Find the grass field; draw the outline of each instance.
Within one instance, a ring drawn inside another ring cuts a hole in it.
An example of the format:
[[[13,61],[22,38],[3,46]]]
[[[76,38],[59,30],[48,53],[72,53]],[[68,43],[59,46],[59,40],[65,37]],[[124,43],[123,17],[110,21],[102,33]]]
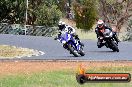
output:
[[[126,83],[86,83],[83,85],[78,84],[75,76],[77,72],[77,68],[73,69],[73,67],[71,69],[70,66],[65,66],[70,68],[65,68],[64,69],[64,64],[66,65],[73,65],[69,63],[58,64],[58,63],[53,63],[51,61],[51,64],[53,64],[54,69],[55,67],[54,68],[55,65],[57,66],[56,69],[52,70],[50,70],[50,67],[52,67],[52,66],[48,66],[46,64],[48,63],[40,64],[42,66],[38,66],[41,67],[39,68],[47,66],[47,68],[49,67],[49,70],[44,70],[39,71],[39,70],[33,73],[25,73],[27,74],[20,72],[22,73],[14,73],[6,75],[0,76],[0,87],[132,87],[132,82]],[[123,64],[123,63],[116,64],[116,63],[107,64],[103,63],[105,65],[102,66],[101,63],[86,63],[88,64],[93,67],[87,68],[88,67],[88,65],[86,66],[87,70],[86,71],[90,73],[94,72],[101,73],[106,72],[110,73],[111,72],[113,73],[118,72],[122,73],[126,72],[127,73],[131,73],[132,75],[132,66],[128,66],[132,64],[124,65]],[[29,65],[33,65],[36,63],[31,63]],[[73,63],[74,65],[72,66],[77,65],[78,64]],[[26,63],[25,65],[28,67]],[[58,65],[62,65],[62,69],[61,66]],[[94,67],[98,66],[97,67],[97,68]],[[37,63],[36,66],[38,65]],[[11,65],[13,65],[12,63]],[[100,66],[98,65],[100,64]],[[17,68],[17,65],[16,66]],[[58,70],[57,68],[58,67]]]
[[[97,38],[95,32],[91,31],[84,31],[80,29],[79,29],[77,30],[76,31],[76,32],[80,39],[85,39],[96,40]]]

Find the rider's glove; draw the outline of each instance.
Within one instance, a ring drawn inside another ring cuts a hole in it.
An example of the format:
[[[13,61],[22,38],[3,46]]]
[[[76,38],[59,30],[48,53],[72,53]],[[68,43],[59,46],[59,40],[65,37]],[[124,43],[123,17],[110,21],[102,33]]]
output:
[[[60,38],[57,36],[53,39],[56,40]]]

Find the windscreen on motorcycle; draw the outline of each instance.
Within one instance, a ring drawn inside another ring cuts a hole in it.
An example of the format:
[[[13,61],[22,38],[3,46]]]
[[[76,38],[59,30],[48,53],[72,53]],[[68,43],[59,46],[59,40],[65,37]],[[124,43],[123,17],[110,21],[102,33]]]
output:
[[[104,33],[103,34],[105,38],[112,37],[113,35],[112,31],[108,29],[105,29]]]
[[[61,37],[66,38],[66,33],[64,32],[62,32]]]

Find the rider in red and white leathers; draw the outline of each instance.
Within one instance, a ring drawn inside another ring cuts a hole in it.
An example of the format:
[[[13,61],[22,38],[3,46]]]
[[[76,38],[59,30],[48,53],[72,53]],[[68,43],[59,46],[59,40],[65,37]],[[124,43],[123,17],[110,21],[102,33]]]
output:
[[[104,20],[99,20],[97,23],[97,27],[95,28],[95,32],[96,32],[98,40],[97,44],[98,48],[100,48],[105,44],[102,43],[103,41],[104,40],[99,38],[102,37],[103,37],[103,33],[100,31],[103,30],[108,29],[114,33],[113,36],[113,37],[118,44],[119,40],[116,34],[116,32],[113,32],[112,28],[109,27],[105,25],[106,24],[102,21]]]

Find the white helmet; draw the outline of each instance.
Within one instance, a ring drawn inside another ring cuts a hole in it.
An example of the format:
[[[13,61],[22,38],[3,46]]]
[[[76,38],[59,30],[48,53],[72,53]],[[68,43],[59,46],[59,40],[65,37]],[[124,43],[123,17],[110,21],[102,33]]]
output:
[[[104,24],[103,20],[98,20],[98,22],[97,23],[99,28],[102,28]]]
[[[65,22],[59,21],[58,27],[60,28],[58,29],[62,31],[63,30],[65,26]]]
[[[59,21],[58,25],[65,25],[65,22]]]

